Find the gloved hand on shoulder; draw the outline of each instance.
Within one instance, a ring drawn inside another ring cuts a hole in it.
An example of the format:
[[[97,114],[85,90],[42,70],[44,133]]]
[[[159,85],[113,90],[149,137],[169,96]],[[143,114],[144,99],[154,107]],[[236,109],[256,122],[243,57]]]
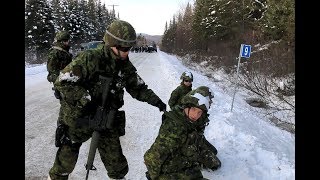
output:
[[[159,110],[164,112],[165,110],[166,112],[166,105],[167,104],[163,103],[160,99],[156,104],[155,106],[159,108]]]

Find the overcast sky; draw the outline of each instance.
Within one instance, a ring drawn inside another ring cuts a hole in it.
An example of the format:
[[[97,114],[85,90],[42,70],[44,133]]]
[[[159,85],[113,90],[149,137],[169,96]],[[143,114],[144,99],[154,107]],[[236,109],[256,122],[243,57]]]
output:
[[[205,69],[196,64],[193,64],[195,70],[185,67],[177,57],[159,51],[152,53],[129,53],[130,59],[137,69],[138,72],[146,84],[167,104],[171,93],[179,84],[181,74],[185,71],[192,71],[194,78],[193,89],[203,85],[208,86],[214,93],[213,103],[209,111],[210,122],[205,131],[205,136],[218,150],[218,157],[222,163],[221,168],[216,171],[209,171],[203,170],[204,177],[213,180],[295,180],[295,135],[273,125],[264,113],[264,109],[253,107],[246,103],[245,99],[254,96],[240,87],[236,94],[233,106],[233,111],[230,110],[234,89],[228,82],[225,74],[220,71],[211,72],[206,70],[207,75],[214,77],[215,81],[200,73]],[[54,161],[54,157],[57,149],[54,145],[54,136],[59,109],[59,101],[55,99],[51,89],[52,85],[46,79],[47,74],[46,65],[42,64],[34,67],[26,66],[25,71],[25,172],[26,180],[40,179],[46,177]],[[124,154],[128,158],[129,171],[126,177],[129,180],[145,180],[145,174],[146,168],[143,161],[144,154],[154,141],[160,129],[162,112],[147,103],[138,101],[125,92],[124,99],[124,105],[121,109],[125,110],[126,116],[126,135],[120,138]],[[90,139],[81,146],[78,162],[73,172],[70,176],[70,180],[80,180],[85,178],[85,169],[84,164],[86,163],[89,149]],[[89,179],[94,180],[104,180],[108,179],[98,152],[94,164],[98,170],[90,172]],[[209,63],[203,60],[202,64]]]
[[[134,27],[137,33],[145,33],[151,35],[162,35],[164,31],[166,21],[168,22],[173,19],[173,15],[175,14],[190,1],[193,5],[193,0],[102,0],[106,5],[109,10],[112,10],[112,5],[119,5],[114,7],[117,16],[118,12],[119,12],[120,19],[127,21]]]

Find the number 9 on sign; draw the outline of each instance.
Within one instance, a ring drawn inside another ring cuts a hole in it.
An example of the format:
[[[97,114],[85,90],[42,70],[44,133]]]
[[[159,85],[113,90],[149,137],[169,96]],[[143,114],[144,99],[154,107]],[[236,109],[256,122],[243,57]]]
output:
[[[249,45],[241,44],[241,57],[249,58],[250,57],[251,49],[251,45]]]

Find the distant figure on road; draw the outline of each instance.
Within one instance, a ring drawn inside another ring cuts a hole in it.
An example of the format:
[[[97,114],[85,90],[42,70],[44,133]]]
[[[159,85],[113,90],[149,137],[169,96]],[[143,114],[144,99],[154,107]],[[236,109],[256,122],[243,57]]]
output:
[[[136,69],[130,61],[128,56],[130,48],[135,45],[136,39],[136,33],[133,27],[128,22],[120,20],[114,20],[107,28],[103,40],[105,44],[93,49],[89,49],[81,52],[74,58],[72,62],[65,67],[55,82],[55,86],[61,92],[62,120],[66,127],[61,135],[61,145],[57,151],[55,161],[49,172],[49,179],[56,180],[63,180],[68,179],[69,175],[74,169],[78,158],[80,146],[92,136],[93,132],[99,131],[100,135],[97,148],[101,158],[110,179],[123,179],[129,170],[128,164],[127,160],[122,151],[119,137],[125,135],[125,111],[118,111],[124,104],[124,88],[133,98],[159,108],[160,111],[166,111],[166,104],[149,88],[138,74]],[[102,122],[111,123],[111,128],[105,128],[97,130],[92,124],[96,118],[101,118],[107,120]],[[97,114],[98,110],[102,110],[103,114]],[[111,116],[113,111],[117,112]]]
[[[168,102],[169,107],[170,105],[171,110],[175,107],[173,106],[179,105],[183,96],[184,96],[189,92],[192,90],[193,74],[190,72],[186,71],[184,72],[183,72],[180,78],[182,80],[180,84],[176,89],[172,91],[170,98]]]
[[[201,116],[205,115],[206,116],[212,102],[211,90],[207,86],[202,86],[186,94],[181,101],[182,107],[164,113],[162,117],[162,122],[159,133],[154,142],[144,155],[145,164],[147,168],[146,177],[150,180],[196,180],[204,179],[201,170],[204,169],[208,169],[215,170],[221,166],[221,162],[216,155],[217,151],[215,147],[207,141],[203,133],[203,129],[207,124]]]

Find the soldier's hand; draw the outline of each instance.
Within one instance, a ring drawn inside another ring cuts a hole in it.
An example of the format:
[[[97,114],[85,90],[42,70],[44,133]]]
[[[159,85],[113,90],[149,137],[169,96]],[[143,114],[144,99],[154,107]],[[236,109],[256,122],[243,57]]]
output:
[[[57,99],[62,99],[60,92],[58,90],[54,90],[54,95],[56,98]]]
[[[215,170],[221,167],[221,162],[215,154],[211,151],[207,151],[209,150],[202,152],[202,155],[200,155],[199,160],[199,162],[203,164],[205,168],[212,169],[210,170]]]
[[[78,102],[78,106],[83,107],[85,107],[91,100],[91,96],[87,93],[85,94],[84,94]]]
[[[147,172],[149,171],[145,172],[146,176],[147,179],[150,180],[151,180],[151,178],[149,172]]]
[[[160,111],[164,111],[162,112],[166,111],[166,104],[164,103],[160,100],[156,105],[156,107],[158,107]]]

